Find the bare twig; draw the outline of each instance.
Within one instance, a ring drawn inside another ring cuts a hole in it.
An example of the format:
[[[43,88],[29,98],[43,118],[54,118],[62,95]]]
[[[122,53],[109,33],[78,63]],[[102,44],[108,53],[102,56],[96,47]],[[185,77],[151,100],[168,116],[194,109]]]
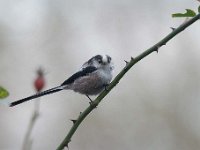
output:
[[[26,133],[25,136],[22,149],[25,150],[31,150],[32,145],[33,141],[30,137],[31,135],[31,133],[36,122],[39,116],[40,104],[40,100],[38,100],[40,99],[36,100],[34,104],[34,108],[28,128]],[[44,73],[44,69],[40,67],[37,71],[37,77],[35,81],[34,82],[34,86],[36,91],[39,92],[42,90],[45,84]]]
[[[22,149],[25,150],[31,150],[32,145],[33,141],[30,137],[31,135],[31,133],[36,122],[39,116],[39,107],[40,103],[39,99],[35,101],[34,109],[31,117],[31,120],[30,120],[28,128],[24,138],[23,145]]]
[[[69,142],[70,142],[73,135],[77,129],[80,124],[84,119],[92,110],[96,108],[96,107],[109,92],[118,84],[120,80],[126,73],[130,68],[142,59],[150,54],[155,51],[158,52],[158,50],[170,40],[174,37],[199,19],[200,19],[200,14],[197,15],[175,29],[165,37],[156,44],[148,49],[146,50],[138,56],[134,58],[131,57],[131,58],[130,62],[126,63],[126,65],[122,70],[115,78],[110,84],[107,88],[107,90],[104,90],[84,111],[79,115],[77,119],[74,123],[67,135],[63,141],[58,147],[57,150],[62,150],[65,148],[63,147],[68,147]]]

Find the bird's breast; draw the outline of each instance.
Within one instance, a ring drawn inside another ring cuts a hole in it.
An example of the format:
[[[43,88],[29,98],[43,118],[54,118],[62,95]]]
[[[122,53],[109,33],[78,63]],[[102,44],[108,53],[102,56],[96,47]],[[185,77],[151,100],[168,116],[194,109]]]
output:
[[[103,89],[104,91],[104,86],[110,82],[112,78],[112,75],[105,74],[104,72],[95,72],[97,73],[92,73],[87,76],[82,77],[78,79],[71,85],[71,89],[82,94],[91,95],[95,95],[99,94]]]

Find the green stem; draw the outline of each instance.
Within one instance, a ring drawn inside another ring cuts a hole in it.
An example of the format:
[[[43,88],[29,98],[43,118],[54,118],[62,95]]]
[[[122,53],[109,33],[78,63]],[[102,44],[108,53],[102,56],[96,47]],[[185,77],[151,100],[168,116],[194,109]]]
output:
[[[200,12],[199,14],[189,20],[175,29],[165,37],[153,46],[150,48],[146,50],[138,56],[134,58],[131,58],[131,59],[122,70],[109,85],[107,88],[107,90],[105,90],[101,93],[99,95],[90,106],[86,108],[84,112],[80,114],[78,118],[74,123],[67,135],[63,141],[59,146],[57,149],[58,150],[62,150],[65,148],[63,147],[68,147],[68,145],[71,140],[71,138],[77,129],[78,127],[84,119],[92,110],[96,108],[103,98],[117,85],[121,79],[126,73],[130,68],[142,59],[150,54],[155,51],[158,52],[159,48],[166,44],[166,43],[174,37],[199,19],[200,19]]]

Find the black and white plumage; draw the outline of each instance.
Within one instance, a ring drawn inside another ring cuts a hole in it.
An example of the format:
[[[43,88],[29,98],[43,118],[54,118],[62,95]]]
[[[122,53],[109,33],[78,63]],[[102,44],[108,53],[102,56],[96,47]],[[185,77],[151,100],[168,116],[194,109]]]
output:
[[[27,101],[40,97],[45,95],[54,93],[65,89],[66,90],[72,90],[81,94],[83,94],[87,96],[90,100],[89,95],[96,95],[100,93],[100,92],[104,90],[105,86],[109,84],[112,78],[112,74],[113,66],[111,62],[111,57],[107,55],[96,55],[83,64],[81,70],[77,72],[70,77],[66,80],[59,86],[52,88],[42,92],[37,93],[33,95],[14,102],[10,103],[10,107],[14,106]]]

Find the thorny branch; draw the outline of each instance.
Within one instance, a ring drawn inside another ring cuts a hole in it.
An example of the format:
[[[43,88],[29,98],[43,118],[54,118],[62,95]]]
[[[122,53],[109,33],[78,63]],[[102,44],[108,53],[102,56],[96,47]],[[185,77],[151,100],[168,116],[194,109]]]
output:
[[[87,115],[94,109],[95,109],[105,96],[118,84],[121,79],[131,67],[141,60],[153,52],[158,52],[159,49],[178,34],[195,22],[199,19],[200,19],[200,12],[199,14],[192,18],[186,22],[185,22],[178,27],[177,28],[173,28],[172,32],[170,33],[165,37],[153,46],[146,50],[135,58],[131,57],[131,59],[128,63],[128,61],[124,61],[126,62],[126,65],[122,70],[114,79],[109,85],[107,88],[107,90],[105,90],[101,93],[99,95],[82,113],[78,116],[77,120],[73,120],[73,125],[65,138],[62,143],[58,146],[57,150],[62,150],[66,147],[68,147],[69,142],[70,142],[73,135],[77,129],[78,127]]]

